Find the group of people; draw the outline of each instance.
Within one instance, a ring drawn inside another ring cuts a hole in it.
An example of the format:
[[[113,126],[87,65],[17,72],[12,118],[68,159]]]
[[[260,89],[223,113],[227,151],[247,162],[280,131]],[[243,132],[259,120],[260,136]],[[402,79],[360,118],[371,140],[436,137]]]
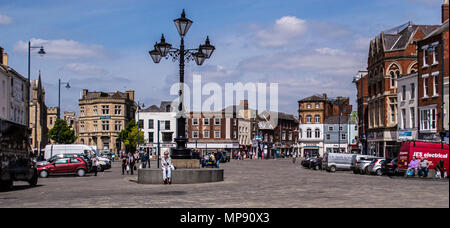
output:
[[[413,176],[418,175],[419,178],[424,178],[428,177],[429,169],[429,168],[432,163],[424,158],[425,157],[421,157],[419,161],[415,155],[412,160],[410,162],[408,166],[408,171],[407,171],[409,176]],[[446,176],[446,170],[444,166],[444,161],[440,160],[435,166],[434,170],[436,171],[436,178],[445,178]]]
[[[133,175],[135,170],[137,170],[137,165],[140,164],[140,168],[151,168],[151,156],[149,152],[146,152],[142,154],[138,152],[133,153],[129,152],[130,153],[123,153],[120,155],[122,162],[122,175],[128,174]],[[164,184],[172,184],[172,175],[171,173],[175,168],[172,163],[171,159],[167,150],[161,160],[161,168],[163,172],[163,180]]]
[[[151,167],[150,162],[151,161],[149,152],[146,152],[141,155],[140,153],[136,151],[135,153],[131,153],[131,152],[127,153],[123,153],[120,155],[122,162],[122,175],[124,175],[126,170],[127,175],[128,174],[134,175],[134,171],[137,170],[137,166],[140,162],[142,168],[146,168],[148,164],[148,168],[150,168]]]
[[[220,160],[221,162],[224,158],[225,159],[224,155],[222,151],[217,149],[214,153],[208,152],[210,153],[205,154],[201,162],[203,166],[206,166],[208,162],[214,164],[218,169],[220,166]]]

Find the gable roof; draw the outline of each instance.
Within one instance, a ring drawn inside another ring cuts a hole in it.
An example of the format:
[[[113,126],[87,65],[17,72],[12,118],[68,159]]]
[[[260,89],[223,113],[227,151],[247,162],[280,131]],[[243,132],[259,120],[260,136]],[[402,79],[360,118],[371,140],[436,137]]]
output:
[[[446,31],[450,30],[449,29],[449,19],[447,19],[444,23],[432,32],[427,35],[422,39],[419,41],[422,41],[435,36],[440,35]]]
[[[408,23],[385,32],[381,32],[381,34],[371,41],[371,46],[377,46],[381,43],[384,51],[395,51],[402,50],[406,49],[411,42],[414,36],[419,30],[423,32],[424,36],[427,36],[437,29],[440,26],[436,25],[417,25]],[[380,40],[381,37],[381,42]]]

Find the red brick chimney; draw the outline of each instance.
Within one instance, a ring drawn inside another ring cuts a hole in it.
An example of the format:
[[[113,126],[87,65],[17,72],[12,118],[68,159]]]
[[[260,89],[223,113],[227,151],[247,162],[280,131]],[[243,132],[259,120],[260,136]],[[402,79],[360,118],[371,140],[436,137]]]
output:
[[[442,23],[446,22],[445,21],[449,19],[449,0],[444,0],[444,2],[442,6]]]

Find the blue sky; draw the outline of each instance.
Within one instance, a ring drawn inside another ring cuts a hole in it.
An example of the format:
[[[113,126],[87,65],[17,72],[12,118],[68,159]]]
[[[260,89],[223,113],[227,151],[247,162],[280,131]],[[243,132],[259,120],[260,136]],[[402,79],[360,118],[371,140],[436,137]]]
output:
[[[192,80],[192,72],[200,73],[204,82],[216,82],[222,85],[227,82],[279,82],[279,110],[297,115],[297,101],[301,98],[314,94],[328,93],[330,97],[342,95],[351,97],[353,104],[356,91],[351,81],[357,71],[366,67],[369,41],[383,30],[405,23],[410,20],[417,24],[440,24],[442,0],[375,0],[371,1],[349,0],[285,0],[281,1],[251,0],[208,1],[118,0],[79,0],[75,1],[57,0],[0,0],[0,46],[4,47],[9,55],[9,65],[25,76],[27,72],[27,60],[26,43],[31,39],[35,45],[44,45],[49,54],[42,58],[34,52],[32,56],[32,79],[37,79],[37,72],[41,69],[46,93],[47,106],[57,106],[57,86],[58,78],[71,83],[72,89],[62,89],[62,111],[77,111],[78,97],[82,89],[112,91],[134,89],[138,100],[149,106],[163,100],[175,99],[167,91],[177,79],[178,64],[165,60],[155,66],[147,53],[164,32],[167,42],[177,45],[179,38],[172,20],[180,16],[182,8],[186,9],[187,17],[195,21],[186,38],[186,47],[195,48],[209,35],[216,50],[212,58],[199,68],[192,62],[186,68],[187,84]]]

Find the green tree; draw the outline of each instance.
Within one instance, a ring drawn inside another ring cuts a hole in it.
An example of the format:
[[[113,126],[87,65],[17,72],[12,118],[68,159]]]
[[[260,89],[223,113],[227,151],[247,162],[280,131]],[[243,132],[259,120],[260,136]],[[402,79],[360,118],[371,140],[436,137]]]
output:
[[[119,134],[118,140],[125,145],[126,151],[129,152],[135,152],[138,144],[143,144],[144,142],[144,132],[141,130],[139,130],[136,122],[134,119],[128,123],[125,129],[122,130]]]
[[[70,144],[74,143],[77,137],[76,136],[74,131],[69,128],[71,127],[68,126],[66,121],[62,119],[57,119],[53,128],[49,131],[48,136],[49,138],[58,144]]]

